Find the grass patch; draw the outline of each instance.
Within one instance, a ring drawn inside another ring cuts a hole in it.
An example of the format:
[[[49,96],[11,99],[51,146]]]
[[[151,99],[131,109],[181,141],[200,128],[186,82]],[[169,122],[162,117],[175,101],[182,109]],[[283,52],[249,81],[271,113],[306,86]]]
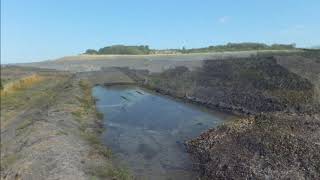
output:
[[[105,157],[107,158],[111,158],[113,154],[112,153],[111,149],[108,148],[103,145],[100,145],[95,148],[98,149],[101,154]]]
[[[95,133],[83,132],[81,133],[81,137],[90,143],[94,148],[96,150],[105,157],[107,158],[111,158],[112,157],[112,153],[111,149],[107,148],[106,146],[102,145],[100,140]]]
[[[80,103],[80,108],[72,113],[75,117],[80,123],[80,130],[81,130],[80,134],[83,139],[90,143],[90,144],[97,153],[100,154],[106,158],[110,159],[112,156],[112,151],[101,143],[101,141],[97,135],[103,130],[101,128],[97,128],[93,130],[88,130],[88,125],[95,122],[89,122],[88,119],[92,119],[90,115],[93,115],[97,120],[102,120],[104,116],[103,113],[97,111],[95,104],[97,100],[92,97],[92,88],[89,81],[83,80],[79,80],[79,86],[82,91],[82,96],[77,96],[76,98]],[[124,180],[128,180],[133,179],[129,172],[125,169],[121,168],[114,168],[109,165],[105,164],[100,166],[89,166],[89,173],[93,176],[89,179],[109,179]]]
[[[95,104],[96,104],[96,100],[92,95],[92,87],[89,81],[85,80],[80,80],[79,83],[79,87],[81,88],[82,92],[82,96],[76,96],[77,101],[80,102],[80,106],[79,109],[73,112],[72,113],[73,116],[75,116],[76,120],[80,123],[81,127],[82,130],[85,131],[89,123],[90,124],[94,122],[92,122],[86,121],[89,119],[95,118],[98,120],[102,120],[104,115],[103,114],[103,113],[97,111]],[[94,116],[89,116],[92,115]]]
[[[72,112],[71,112],[73,116],[75,116],[77,118],[81,118],[82,116],[82,115],[81,111],[74,111]]]
[[[113,168],[105,165],[105,166],[92,167],[89,169],[89,173],[93,175],[92,176],[90,179],[94,180],[97,179],[109,179],[109,178],[117,180],[133,180],[133,178],[132,176],[127,169],[123,168]]]
[[[80,80],[79,83],[79,85],[83,93],[83,94],[81,97],[77,96],[76,98],[80,103],[81,109],[78,110],[80,111],[74,112],[74,114],[76,117],[80,117],[83,114],[88,114],[93,111],[95,111],[95,101],[91,94],[92,94],[91,90],[91,86],[89,82],[84,80]]]
[[[26,77],[24,77],[19,80],[14,81],[6,83],[4,86],[1,82],[1,95],[4,96],[8,94],[16,91],[23,90],[26,88],[30,87],[34,84],[40,82],[45,79],[43,77],[36,74],[31,75]]]
[[[130,175],[130,174],[128,170],[123,168],[118,168],[116,169],[110,169],[108,173],[110,177],[115,178],[113,179],[124,180],[130,180],[134,178]]]
[[[93,133],[85,132],[81,132],[81,136],[87,141],[91,144],[94,145],[100,145],[100,141],[98,137]]]
[[[65,82],[66,77],[44,77],[42,78],[47,80],[46,81],[42,81],[40,82],[34,83],[29,87],[22,90],[16,91],[13,93],[9,93],[5,95],[1,95],[1,123],[7,123],[9,122],[5,122],[9,120],[16,115],[20,111],[21,111],[26,108],[33,106],[33,107],[40,106],[41,106],[46,103],[51,102],[51,104],[54,98],[57,93],[54,89],[56,86]]]

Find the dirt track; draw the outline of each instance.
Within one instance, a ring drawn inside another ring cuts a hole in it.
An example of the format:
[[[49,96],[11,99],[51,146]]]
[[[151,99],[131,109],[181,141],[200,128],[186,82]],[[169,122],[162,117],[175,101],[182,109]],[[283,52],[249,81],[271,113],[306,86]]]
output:
[[[112,166],[111,154],[108,149],[101,145],[97,137],[100,127],[93,100],[91,96],[91,86],[87,78],[82,79],[81,76],[64,73],[61,75],[54,72],[53,74],[44,76],[45,80],[41,82],[1,97],[1,179],[90,179],[94,178],[109,179],[116,178],[120,176],[124,176],[122,172],[116,168]]]

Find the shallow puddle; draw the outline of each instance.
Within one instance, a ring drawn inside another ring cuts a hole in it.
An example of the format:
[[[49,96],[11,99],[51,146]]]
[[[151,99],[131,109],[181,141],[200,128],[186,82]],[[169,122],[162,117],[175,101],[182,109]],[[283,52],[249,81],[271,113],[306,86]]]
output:
[[[129,171],[139,179],[179,179],[197,179],[197,174],[192,168],[192,162],[188,154],[185,149],[184,142],[198,136],[207,129],[214,127],[226,120],[233,118],[233,116],[229,114],[207,110],[198,106],[178,101],[171,98],[148,91],[138,87],[128,86],[115,86],[111,87],[95,86],[92,93],[97,100],[97,107],[100,112],[104,114],[104,125],[106,129],[102,136],[103,143],[112,149],[114,155],[117,161],[120,165],[128,167]]]

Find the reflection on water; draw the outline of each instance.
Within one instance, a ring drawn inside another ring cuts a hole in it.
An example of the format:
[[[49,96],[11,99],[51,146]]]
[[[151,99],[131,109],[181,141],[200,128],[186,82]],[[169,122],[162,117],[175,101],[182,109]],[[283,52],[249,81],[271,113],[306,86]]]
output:
[[[127,86],[122,86],[108,87],[96,86],[93,90],[94,97],[98,99],[97,104],[98,111],[104,113],[104,124],[106,128],[102,138],[104,143],[111,148],[116,158],[121,165],[127,166],[138,179],[196,179],[196,174],[192,169],[192,163],[189,156],[185,151],[184,142],[199,135],[204,131],[215,126],[225,120],[231,117],[227,114],[205,110],[196,106],[177,101],[167,97],[152,93],[137,87]]]

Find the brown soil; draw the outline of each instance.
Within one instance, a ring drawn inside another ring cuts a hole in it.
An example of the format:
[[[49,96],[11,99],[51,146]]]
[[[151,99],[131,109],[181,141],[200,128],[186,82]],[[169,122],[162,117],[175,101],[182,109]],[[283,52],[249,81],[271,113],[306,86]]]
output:
[[[101,145],[98,136],[101,131],[100,120],[101,116],[95,111],[94,100],[91,96],[91,86],[90,81],[83,79],[77,75],[61,72],[52,71],[44,73],[36,72],[42,76],[44,80],[40,82],[8,94],[1,96],[1,179],[130,179],[130,176],[126,174],[112,165],[112,154],[106,147]]]

